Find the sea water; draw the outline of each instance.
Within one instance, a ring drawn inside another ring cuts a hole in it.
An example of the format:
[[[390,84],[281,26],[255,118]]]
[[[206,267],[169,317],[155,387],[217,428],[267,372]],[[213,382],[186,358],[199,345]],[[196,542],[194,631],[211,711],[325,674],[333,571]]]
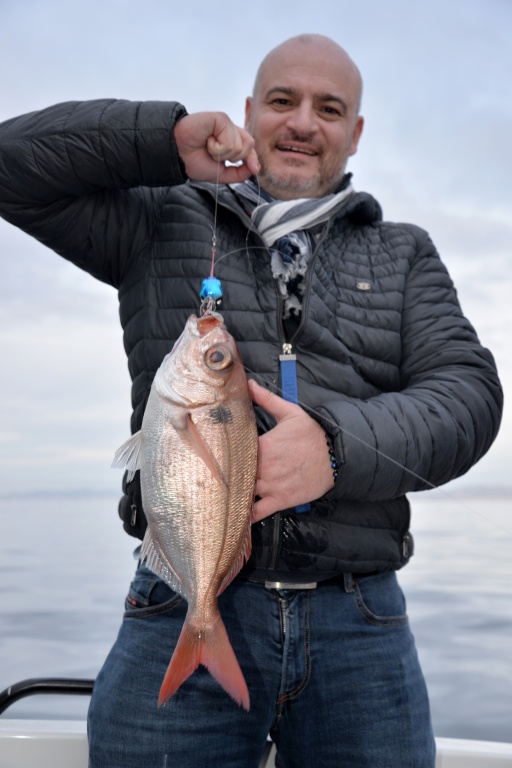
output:
[[[416,555],[398,577],[406,595],[409,614],[430,695],[435,731],[438,736],[512,742],[512,496],[457,495],[437,491],[411,495]],[[126,535],[117,516],[117,498],[109,496],[45,496],[0,498],[0,690],[20,680],[33,677],[95,677],[119,630],[126,592],[136,565],[132,554],[137,542]],[[84,718],[89,697],[33,696],[10,707],[8,717]]]

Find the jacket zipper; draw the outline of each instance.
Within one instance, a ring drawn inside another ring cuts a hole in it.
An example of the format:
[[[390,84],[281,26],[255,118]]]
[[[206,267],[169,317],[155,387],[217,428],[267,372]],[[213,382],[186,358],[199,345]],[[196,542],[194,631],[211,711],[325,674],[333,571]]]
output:
[[[268,566],[269,570],[275,570],[279,561],[283,526],[282,516],[279,513],[272,516],[272,538]]]
[[[278,301],[278,316],[279,322],[278,326],[279,340],[281,348],[281,353],[280,358],[296,359],[294,352],[294,343],[299,336],[304,326],[307,308],[309,301],[309,288],[310,276],[320,248],[327,234],[328,229],[328,225],[324,227],[321,237],[318,240],[310,261],[305,277],[306,283],[306,288],[304,292],[302,313],[300,322],[298,327],[289,342],[284,340],[284,330],[282,319],[284,299],[280,295],[277,288],[275,288]],[[282,516],[275,514],[272,519],[272,536],[271,549],[268,564],[269,570],[276,570],[279,560],[283,528],[283,523]]]

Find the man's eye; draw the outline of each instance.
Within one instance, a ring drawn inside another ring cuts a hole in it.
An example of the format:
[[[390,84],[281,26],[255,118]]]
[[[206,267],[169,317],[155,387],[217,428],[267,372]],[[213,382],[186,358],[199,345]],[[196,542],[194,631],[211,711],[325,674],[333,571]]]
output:
[[[336,108],[329,106],[324,106],[323,108],[322,106],[322,111],[326,114],[334,116],[340,116],[340,111]]]

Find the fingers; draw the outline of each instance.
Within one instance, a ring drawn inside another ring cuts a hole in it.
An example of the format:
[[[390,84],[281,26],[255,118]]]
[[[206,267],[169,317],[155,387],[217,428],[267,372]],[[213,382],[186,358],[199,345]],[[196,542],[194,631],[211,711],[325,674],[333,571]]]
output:
[[[207,112],[184,116],[175,126],[174,136],[179,155],[184,163],[188,176],[195,179],[209,181],[219,180],[223,183],[246,180],[250,175],[259,173],[260,167],[254,147],[254,141],[248,132],[234,124],[226,114],[218,112]],[[238,165],[225,166],[226,162],[242,164]]]
[[[298,406],[287,401],[258,384],[252,378],[248,382],[249,389],[252,400],[258,405],[262,407],[273,416],[278,421],[290,416],[295,416],[303,414],[302,409]]]
[[[247,155],[244,160],[245,165],[250,172],[251,175],[258,175],[261,170],[261,166],[255,149],[251,149]]]
[[[222,115],[228,122],[219,119],[214,126],[214,132],[207,139],[207,149],[211,157],[217,162],[243,163],[242,165],[234,166],[226,166],[221,170],[220,181],[227,183],[244,180],[253,174],[257,175],[261,169],[254,146],[254,140],[245,130],[234,125],[227,116]],[[218,131],[217,122],[221,122],[221,127]]]
[[[254,150],[250,155],[241,163],[237,165],[230,165],[226,166],[222,165],[219,173],[217,168],[217,179],[220,183],[229,184],[238,182],[242,182],[248,179],[253,175],[257,175],[261,169]]]
[[[279,511],[279,505],[273,497],[270,496],[263,498],[258,500],[254,503],[251,517],[251,521],[255,523]]]
[[[244,159],[254,147],[254,141],[250,135],[243,129],[236,126],[230,121],[222,126],[219,131],[216,120],[212,133],[207,140],[207,149],[213,159],[220,161],[229,161],[235,163]],[[223,116],[228,120],[227,116]]]

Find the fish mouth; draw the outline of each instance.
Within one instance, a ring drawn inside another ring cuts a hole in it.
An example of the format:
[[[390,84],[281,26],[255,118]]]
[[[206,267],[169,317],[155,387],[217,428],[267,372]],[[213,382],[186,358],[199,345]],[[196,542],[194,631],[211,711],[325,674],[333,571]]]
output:
[[[209,333],[216,327],[223,325],[223,318],[219,313],[213,312],[211,313],[207,313],[199,318],[197,320],[196,326],[200,336],[203,337]]]

